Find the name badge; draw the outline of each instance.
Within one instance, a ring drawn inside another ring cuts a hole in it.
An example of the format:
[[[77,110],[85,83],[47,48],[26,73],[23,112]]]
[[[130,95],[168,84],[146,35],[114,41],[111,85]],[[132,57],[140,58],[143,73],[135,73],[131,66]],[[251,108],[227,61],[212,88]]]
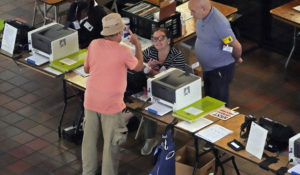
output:
[[[73,25],[76,30],[80,29],[80,25],[78,20],[74,21],[73,20]]]
[[[227,52],[232,53],[233,49],[234,48],[228,45],[223,45],[223,49],[222,50]]]
[[[88,22],[87,21],[84,23],[84,27],[89,31],[92,31],[93,30],[93,26]]]

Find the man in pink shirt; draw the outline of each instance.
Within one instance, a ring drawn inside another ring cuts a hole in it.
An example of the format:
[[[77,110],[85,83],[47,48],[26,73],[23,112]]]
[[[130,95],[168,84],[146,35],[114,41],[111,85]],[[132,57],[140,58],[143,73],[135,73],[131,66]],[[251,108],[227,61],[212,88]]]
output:
[[[118,175],[119,155],[119,145],[126,141],[127,129],[125,119],[122,113],[123,109],[126,107],[123,98],[127,83],[127,69],[138,71],[140,71],[144,69],[143,60],[140,42],[134,34],[130,31],[131,38],[131,42],[136,48],[136,55],[134,56],[129,48],[120,44],[123,34],[124,25],[119,14],[115,13],[111,13],[102,19],[103,29],[100,34],[105,37],[102,39],[97,39],[92,41],[88,48],[88,53],[84,65],[85,72],[90,74],[87,82],[84,101],[85,112],[85,116],[83,124],[84,132],[82,144],[82,159],[83,175],[95,175],[98,166],[97,149],[97,143],[100,133],[100,128],[102,128],[103,137],[104,141],[102,163],[102,175]]]

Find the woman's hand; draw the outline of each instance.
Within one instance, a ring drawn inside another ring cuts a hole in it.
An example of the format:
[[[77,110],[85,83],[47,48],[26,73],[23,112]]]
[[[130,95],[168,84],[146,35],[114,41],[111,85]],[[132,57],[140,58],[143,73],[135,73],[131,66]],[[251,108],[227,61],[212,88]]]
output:
[[[147,63],[150,68],[154,70],[159,70],[159,61],[151,59],[150,59],[148,63]]]

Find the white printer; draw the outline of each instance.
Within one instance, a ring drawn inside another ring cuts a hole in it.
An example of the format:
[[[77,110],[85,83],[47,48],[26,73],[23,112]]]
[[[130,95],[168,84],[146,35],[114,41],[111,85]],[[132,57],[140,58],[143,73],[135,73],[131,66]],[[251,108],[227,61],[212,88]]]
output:
[[[289,139],[289,159],[290,163],[296,165],[296,164],[300,164],[300,133],[298,133],[298,134],[294,136]]]
[[[50,23],[34,30],[28,32],[28,36],[29,50],[31,50],[33,54],[38,54],[47,57],[51,61],[61,58],[76,52],[80,50],[79,49],[78,35],[77,31],[70,28],[65,28],[62,24],[54,23]]]
[[[171,68],[167,70],[156,75],[155,77],[147,79],[147,87],[148,95],[151,99],[152,103],[158,102],[164,104],[173,108],[173,111],[180,109],[201,99],[202,97],[202,85],[201,78],[193,74],[187,73],[179,69]]]

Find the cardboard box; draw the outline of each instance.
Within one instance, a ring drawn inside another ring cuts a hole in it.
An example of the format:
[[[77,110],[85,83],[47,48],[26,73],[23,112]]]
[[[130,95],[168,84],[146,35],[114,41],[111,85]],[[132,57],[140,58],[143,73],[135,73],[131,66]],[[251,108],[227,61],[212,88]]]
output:
[[[192,174],[194,168],[195,160],[195,148],[190,146],[185,146],[176,151],[176,175],[183,175]],[[197,169],[196,175],[207,175],[212,172],[214,172],[215,160],[214,155],[210,152],[200,157],[199,158],[198,171]]]

